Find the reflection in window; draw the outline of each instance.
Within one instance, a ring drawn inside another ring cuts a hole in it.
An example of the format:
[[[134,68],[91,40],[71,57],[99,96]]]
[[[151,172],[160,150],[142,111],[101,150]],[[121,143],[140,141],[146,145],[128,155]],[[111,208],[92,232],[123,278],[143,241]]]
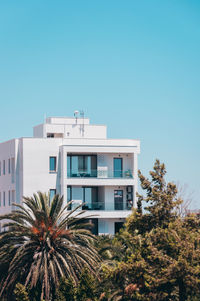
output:
[[[95,155],[68,155],[67,158],[67,171],[68,177],[97,177],[97,156]]]
[[[103,209],[103,204],[98,202],[98,188],[96,187],[74,187],[68,186],[67,189],[67,202],[73,201],[72,205],[68,208],[70,210],[75,207],[78,206],[83,203],[82,209],[85,210],[98,210]]]

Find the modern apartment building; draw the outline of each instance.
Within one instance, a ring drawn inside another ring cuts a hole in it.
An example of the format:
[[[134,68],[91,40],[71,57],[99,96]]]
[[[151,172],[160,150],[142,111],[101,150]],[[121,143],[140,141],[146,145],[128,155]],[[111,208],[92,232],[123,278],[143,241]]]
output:
[[[33,128],[33,137],[29,138],[20,138],[0,143],[0,214],[8,213],[13,209],[12,202],[21,203],[23,196],[32,196],[36,191],[49,192],[51,197],[57,193],[63,195],[65,203],[73,200],[71,209],[78,205],[83,203],[82,209],[86,210],[85,215],[93,215],[91,221],[94,225],[93,232],[97,234],[113,234],[118,231],[125,219],[130,213],[131,207],[136,205],[137,179],[137,156],[140,151],[140,144],[139,140],[126,139],[107,139],[107,127],[104,125],[91,125],[88,118],[80,117],[75,112],[75,117],[70,118],[54,117],[47,118],[43,124],[38,125]]]

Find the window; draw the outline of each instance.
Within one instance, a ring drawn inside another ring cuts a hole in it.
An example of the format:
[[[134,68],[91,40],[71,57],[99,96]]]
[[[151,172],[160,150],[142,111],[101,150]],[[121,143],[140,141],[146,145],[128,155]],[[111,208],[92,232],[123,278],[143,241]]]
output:
[[[8,205],[11,206],[11,191],[9,189],[8,194]]]
[[[50,172],[56,172],[56,157],[50,157],[49,160],[49,168]]]
[[[114,193],[114,202],[115,210],[123,210],[123,190],[115,190]]]
[[[13,156],[11,159],[11,180],[13,184],[15,180],[14,174],[15,170],[15,159]]]
[[[84,204],[83,209],[88,210],[98,210],[103,209],[102,206],[103,204],[98,202],[98,188],[96,187],[84,187],[84,200],[83,198]]]
[[[67,200],[69,203],[72,199],[74,201],[72,205],[73,206],[70,206],[69,210],[73,209],[83,203],[85,204],[82,207],[83,210],[102,210],[104,209],[104,205],[101,201],[101,203],[98,202],[98,187],[74,187],[68,186],[67,189]]]
[[[92,225],[91,231],[93,233],[91,234],[98,235],[98,231],[99,233],[98,228],[98,219],[96,218],[94,218],[90,220],[90,222]]]
[[[56,189],[50,189],[50,198],[49,196],[50,200],[50,204],[51,203],[53,199],[56,194]]]
[[[16,202],[15,201],[15,190],[12,190],[12,203]]]
[[[67,202],[70,202],[72,199],[72,190],[71,186],[67,186]],[[69,205],[68,210],[71,210],[72,207],[70,203],[70,207]]]
[[[3,175],[5,175],[5,160],[3,160]]]
[[[9,157],[8,162],[8,172],[10,175],[11,171],[11,159]]]
[[[118,177],[118,178],[122,177],[123,173],[122,158],[114,158],[114,177]]]
[[[124,226],[124,222],[115,222],[114,226],[115,224],[115,234],[119,232],[122,227]]]
[[[97,156],[95,155],[68,155],[67,160],[67,173],[68,177],[97,177]]]
[[[5,206],[5,201],[6,203],[5,198],[6,200],[5,194],[5,190],[3,193],[3,206]]]
[[[47,138],[54,138],[54,133],[47,133]]]

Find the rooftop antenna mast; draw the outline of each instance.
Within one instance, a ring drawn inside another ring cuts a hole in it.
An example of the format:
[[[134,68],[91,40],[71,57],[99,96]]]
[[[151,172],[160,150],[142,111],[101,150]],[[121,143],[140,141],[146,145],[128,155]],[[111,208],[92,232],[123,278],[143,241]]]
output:
[[[76,123],[77,125],[77,120],[79,113],[79,111],[77,110],[75,111],[74,112],[74,116],[76,119]]]
[[[84,138],[84,112],[82,109],[80,112],[80,117],[82,118],[82,122],[81,127],[82,135]]]

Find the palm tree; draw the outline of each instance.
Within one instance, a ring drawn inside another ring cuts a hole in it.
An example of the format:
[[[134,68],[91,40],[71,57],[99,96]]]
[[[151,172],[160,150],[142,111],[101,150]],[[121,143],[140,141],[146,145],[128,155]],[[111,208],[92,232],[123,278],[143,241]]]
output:
[[[9,263],[8,272],[1,285],[0,297],[6,293],[12,292],[17,282],[20,282],[32,289],[39,288],[41,293],[41,299],[50,300],[61,277],[71,277],[76,284],[78,281],[80,273],[83,267],[87,267],[91,273],[95,273],[99,260],[98,254],[93,245],[95,238],[87,228],[86,220],[81,215],[85,212],[78,209],[80,206],[73,210],[69,211],[70,203],[63,207],[63,198],[58,195],[54,196],[50,206],[50,196],[39,192],[30,198],[25,197],[23,201],[23,205],[14,205],[18,208],[9,214],[0,217],[0,220],[8,220],[4,226],[7,231],[0,233],[0,263]]]

